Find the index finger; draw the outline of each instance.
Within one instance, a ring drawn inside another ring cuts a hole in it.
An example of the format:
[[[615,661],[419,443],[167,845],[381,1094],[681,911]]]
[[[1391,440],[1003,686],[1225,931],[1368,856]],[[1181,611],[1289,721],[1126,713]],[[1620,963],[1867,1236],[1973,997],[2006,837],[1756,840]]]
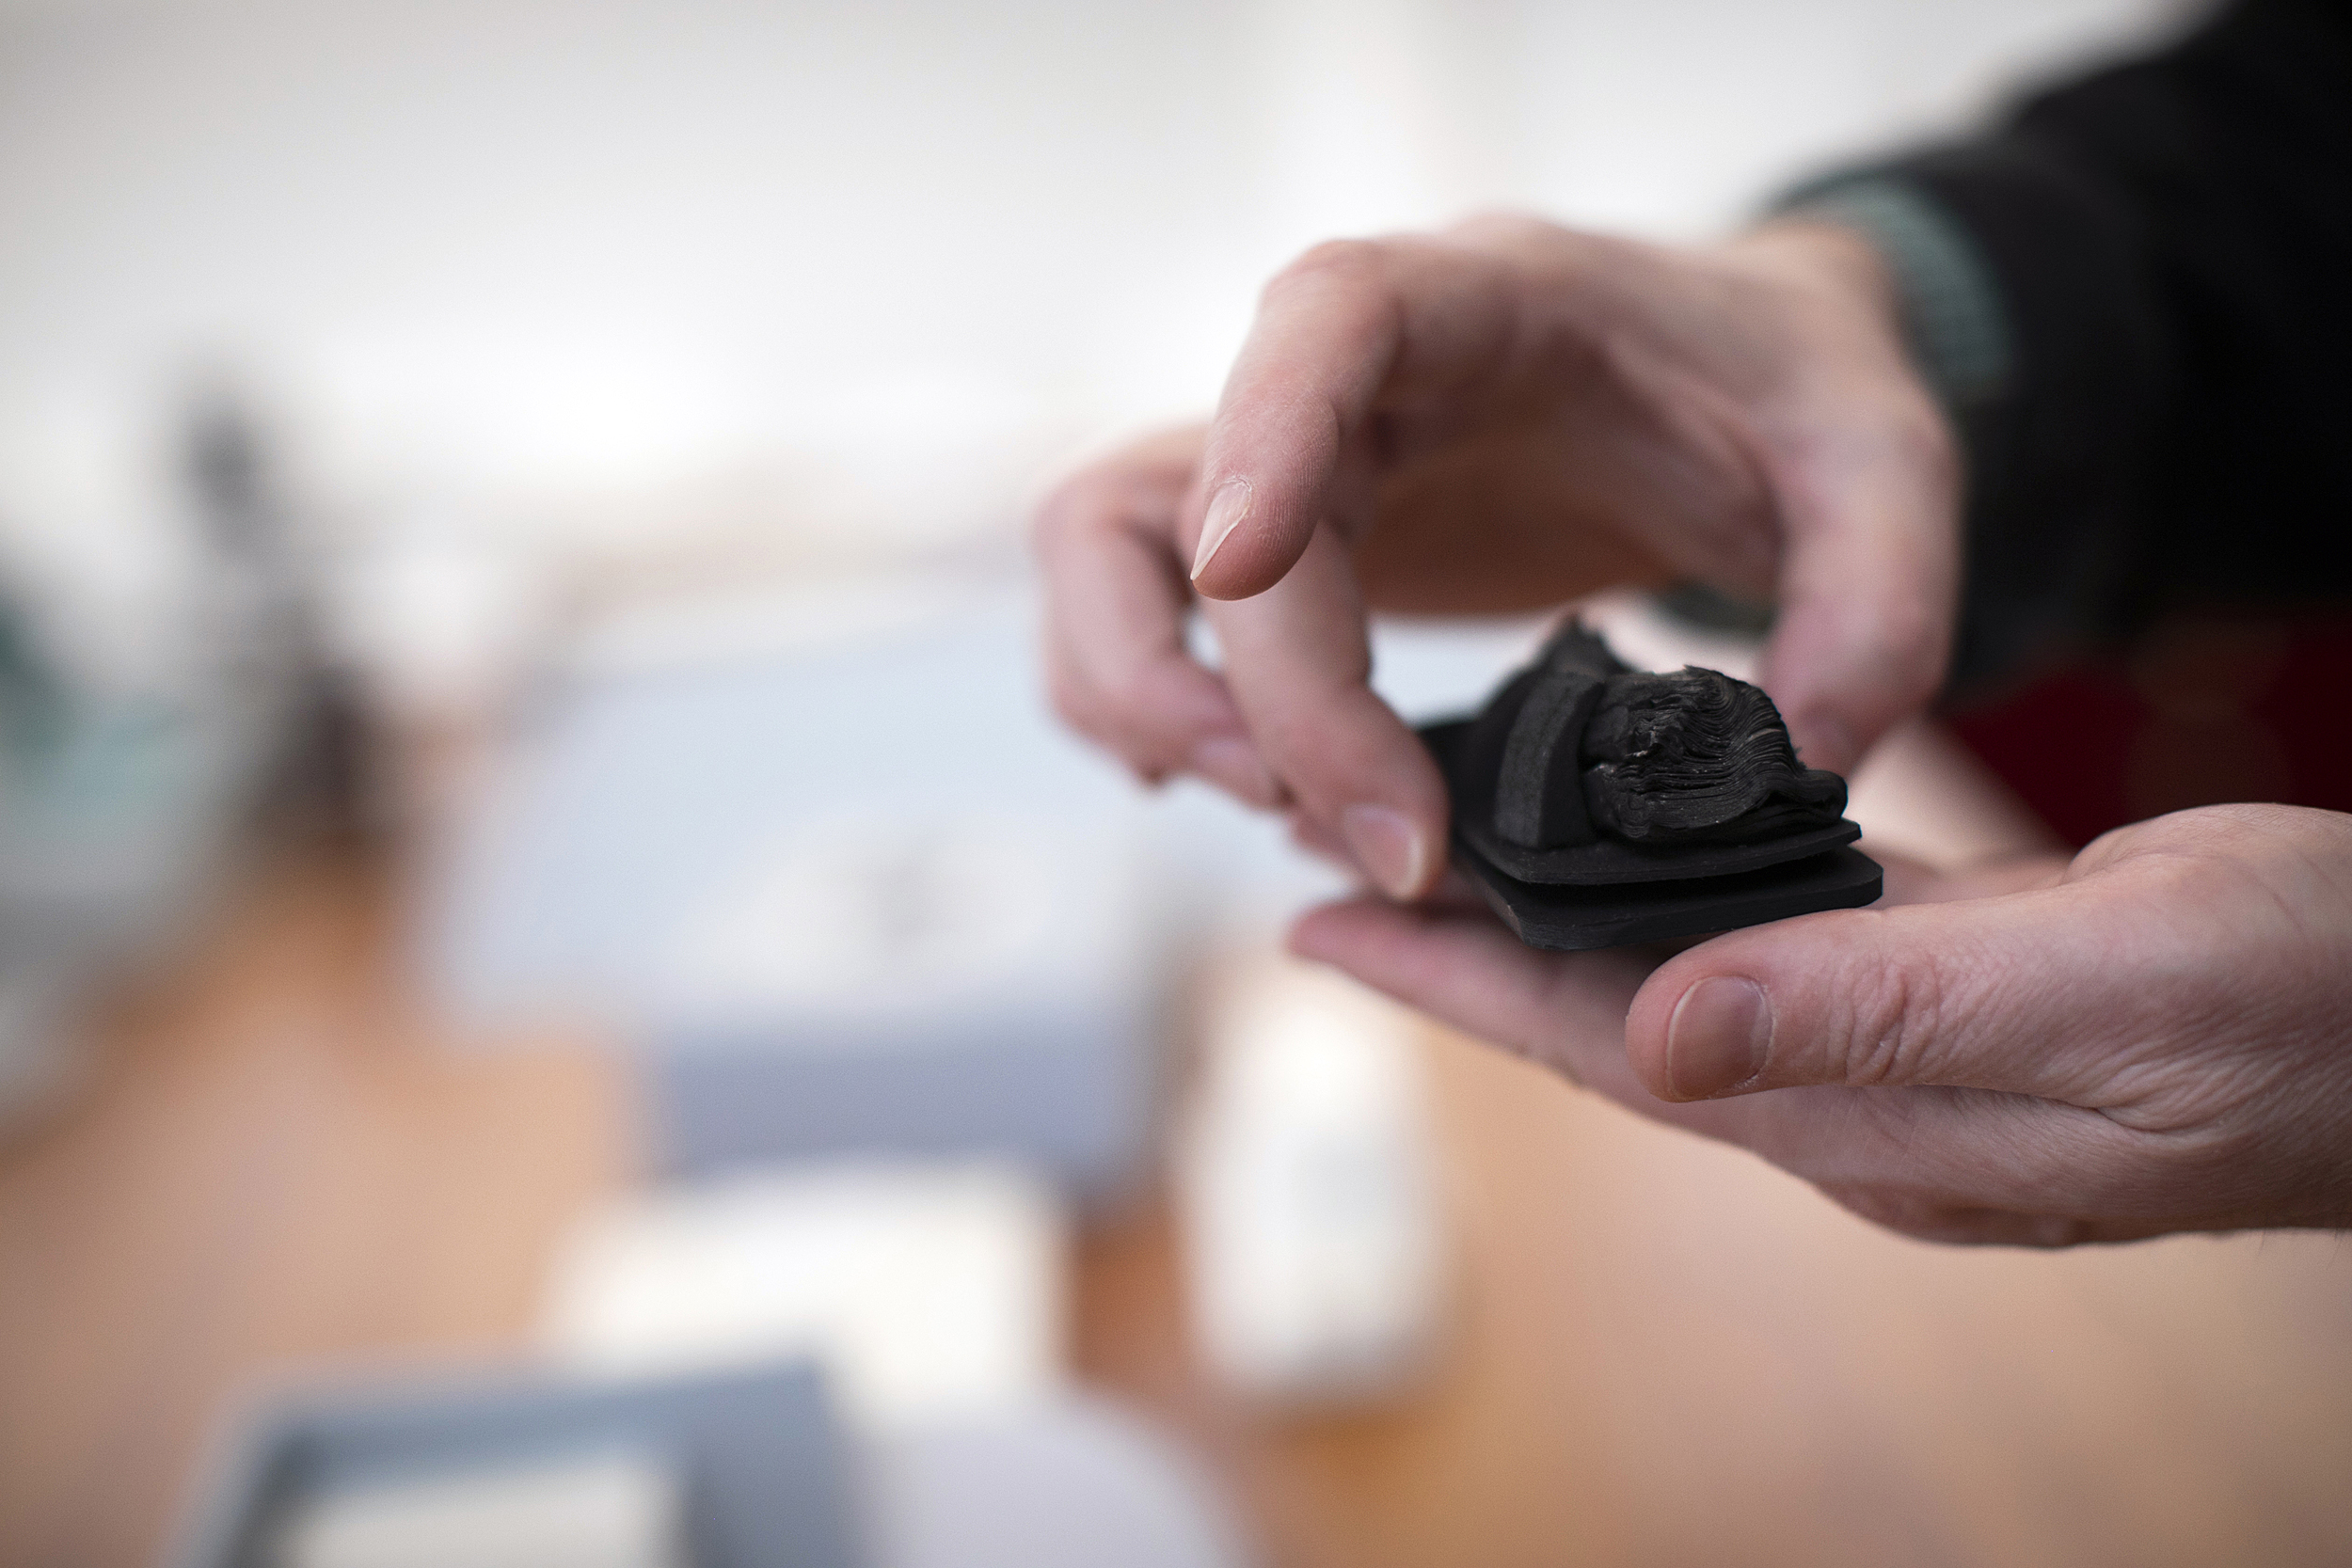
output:
[[[1422,380],[1451,365],[1490,364],[1508,340],[1507,292],[1494,287],[1499,263],[1470,249],[1428,239],[1334,241],[1310,251],[1267,285],[1256,320],[1227,383],[1207,442],[1197,505],[1201,514],[1190,571],[1196,590],[1210,599],[1238,599],[1263,592],[1292,569],[1325,519],[1359,524],[1370,499],[1373,422],[1384,396],[1408,376]]]

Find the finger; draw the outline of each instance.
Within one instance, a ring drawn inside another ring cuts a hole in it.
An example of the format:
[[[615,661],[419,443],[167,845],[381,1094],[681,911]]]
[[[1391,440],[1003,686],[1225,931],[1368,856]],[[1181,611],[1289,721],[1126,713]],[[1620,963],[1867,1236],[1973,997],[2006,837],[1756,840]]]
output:
[[[1279,806],[1282,792],[1248,736],[1241,714],[1221,679],[1194,661],[1184,644],[1184,626],[1191,597],[1176,566],[1171,538],[1178,485],[1080,480],[1057,494],[1041,513],[1036,544],[1046,589],[1046,663],[1055,707],[1071,725],[1111,750],[1148,779],[1182,771],[1202,776],[1254,806]]]
[[[1327,520],[1360,523],[1371,503],[1375,416],[1384,400],[1408,396],[1427,402],[1454,375],[1492,372],[1509,344],[1513,320],[1504,262],[1470,248],[1424,239],[1334,242],[1312,249],[1271,282],[1224,390],[1204,453],[1191,578],[1203,596],[1227,600],[1263,592],[1288,572]]]
[[[1641,1079],[1661,1098],[1685,1101],[1802,1085],[1963,1086],[2038,1096],[2086,1106],[2111,1101],[2118,1075],[2174,1022],[2163,987],[2150,985],[2139,960],[2164,968],[2138,911],[2148,906],[2134,891],[2078,881],[2004,896],[1812,915],[1731,933],[1684,953],[1655,974],[1635,1000],[1627,1021],[1628,1051]]]
[[[1956,488],[1947,441],[1931,410],[1921,404],[1874,429],[1841,440],[1816,439],[1775,467],[1785,531],[1779,587],[1780,616],[1761,664],[1761,683],[1779,705],[1806,764],[1845,773],[1892,724],[1915,711],[1939,688],[1948,664],[1959,573]],[[1899,388],[1882,395],[1919,401]]]
[[[1293,811],[1287,818],[1293,842],[1299,847],[1343,867],[1358,870],[1344,843],[1336,833],[1304,813]]]
[[[1335,532],[1324,529],[1283,581],[1249,600],[1206,607],[1222,649],[1228,686],[1268,768],[1310,816],[1337,834],[1370,877],[1393,897],[1411,898],[1425,893],[1443,870],[1448,796],[1423,744],[1368,686],[1371,660],[1365,615],[1344,547]]]
[[[1402,330],[1389,269],[1376,243],[1343,243],[1313,250],[1269,283],[1248,338],[1232,372],[1210,432],[1201,476],[1205,508],[1189,576],[1204,596],[1231,599],[1264,590],[1290,569],[1330,508],[1341,454],[1361,428],[1400,352]]]
[[[1568,956],[1532,951],[1484,911],[1400,906],[1369,896],[1324,906],[1306,913],[1293,927],[1289,945],[1298,956],[1341,969],[1371,987],[1469,1034],[1531,1058],[1612,1098],[1638,1100],[1667,1113],[1708,1112],[1717,1123],[1739,1105],[1659,1107],[1629,1071],[1622,1047],[1623,1010],[1648,970],[1645,956],[1628,950]]]
[[[1373,885],[1343,839],[1302,812],[1293,811],[1287,818],[1291,837],[1297,847],[1323,860],[1367,887]],[[1427,907],[1463,913],[1483,914],[1488,908],[1472,884],[1449,865],[1421,903]]]

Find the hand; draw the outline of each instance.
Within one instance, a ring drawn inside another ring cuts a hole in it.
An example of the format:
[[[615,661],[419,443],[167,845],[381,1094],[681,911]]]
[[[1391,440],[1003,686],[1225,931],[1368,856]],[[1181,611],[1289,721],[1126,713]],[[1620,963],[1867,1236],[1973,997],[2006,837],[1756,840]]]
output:
[[[1646,1115],[1754,1149],[1866,1217],[1923,1239],[2055,1245],[2201,1228],[2352,1226],[2352,816],[2278,806],[2224,806],[2180,813],[2108,833],[2076,856],[1961,879],[1889,872],[1898,906],[1815,914],[1720,936],[1678,953],[1537,954],[1479,913],[1359,901],[1327,907],[1301,920],[1293,945],[1452,1023],[1547,1064]]]
[[[1422,895],[1441,874],[1446,800],[1440,779],[1405,725],[1368,689],[1367,607],[1422,613],[1535,610],[1616,584],[1693,577],[1781,604],[1763,674],[1809,764],[1841,769],[1938,685],[1947,656],[1957,571],[1954,459],[1947,428],[1903,356],[1884,271],[1866,243],[1832,227],[1785,223],[1712,250],[1674,250],[1570,232],[1530,220],[1486,219],[1438,236],[1342,243],[1314,249],[1270,283],[1212,426],[1157,436],[1075,476],[1042,507],[1036,533],[1049,594],[1048,665],[1056,704],[1068,720],[1152,780],[1189,770],[1260,806],[1295,808],[1310,839],[1341,843],[1394,896]],[[1224,654],[1221,676],[1187,657],[1182,629],[1198,590]]]

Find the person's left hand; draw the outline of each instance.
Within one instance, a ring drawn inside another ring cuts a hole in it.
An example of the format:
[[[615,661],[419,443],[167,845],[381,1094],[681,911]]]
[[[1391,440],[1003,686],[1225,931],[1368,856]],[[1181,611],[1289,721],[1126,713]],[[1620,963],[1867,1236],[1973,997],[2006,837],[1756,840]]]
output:
[[[2280,806],[2227,806],[2179,813],[2108,833],[2077,856],[1952,879],[1889,864],[1889,902],[1868,910],[1823,912],[1726,934],[1670,955],[1657,948],[1565,955],[1528,950],[1481,909],[1359,899],[1311,911],[1293,933],[1293,945],[1470,1033],[1523,1053],[1646,1115],[1754,1149],[1868,1219],[1925,1239],[2057,1245],[2193,1229],[2352,1225],[2352,816]]]

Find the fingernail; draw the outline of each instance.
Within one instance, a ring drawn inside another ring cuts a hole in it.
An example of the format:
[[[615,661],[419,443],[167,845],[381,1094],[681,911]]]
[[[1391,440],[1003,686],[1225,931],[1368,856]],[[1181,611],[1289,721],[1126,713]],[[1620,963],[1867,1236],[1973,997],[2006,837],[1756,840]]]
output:
[[[1675,1094],[1689,1101],[1718,1096],[1757,1076],[1766,1066],[1774,1027],[1770,997],[1759,984],[1744,977],[1713,976],[1701,980],[1683,994],[1670,1019],[1667,1046],[1667,1076]]]
[[[1421,833],[1404,814],[1384,806],[1360,803],[1343,810],[1340,819],[1341,832],[1355,858],[1375,883],[1392,897],[1406,898],[1420,892],[1425,871],[1425,851]]]
[[[1224,482],[1214,496],[1207,510],[1190,576],[1196,581],[1208,566],[1220,546],[1248,515],[1251,497],[1249,483],[1242,478]]]
[[[1279,803],[1280,787],[1248,743],[1233,737],[1214,737],[1201,742],[1190,754],[1189,769],[1248,803],[1268,807]]]

